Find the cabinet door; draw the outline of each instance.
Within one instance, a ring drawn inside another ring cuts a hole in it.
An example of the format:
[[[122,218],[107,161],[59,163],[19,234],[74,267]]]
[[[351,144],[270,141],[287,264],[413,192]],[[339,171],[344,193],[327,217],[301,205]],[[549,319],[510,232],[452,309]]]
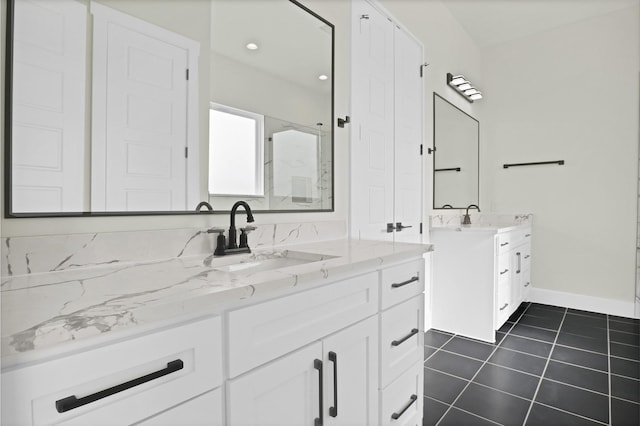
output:
[[[380,421],[381,425],[398,426],[422,426],[423,410],[424,368],[421,360],[381,391],[381,417]]]
[[[323,341],[324,365],[324,425],[372,425],[377,424],[378,354],[378,318],[374,316],[350,327],[328,338]]]
[[[321,380],[316,360],[322,362],[322,344],[317,342],[228,382],[227,415],[227,424],[235,425],[313,426],[316,418],[319,418],[320,388],[323,384]]]

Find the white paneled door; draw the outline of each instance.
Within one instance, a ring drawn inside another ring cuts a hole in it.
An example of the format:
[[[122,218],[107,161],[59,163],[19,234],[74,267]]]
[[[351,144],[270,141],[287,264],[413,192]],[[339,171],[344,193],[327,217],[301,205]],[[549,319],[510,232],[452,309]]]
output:
[[[393,232],[387,232],[387,223],[393,223],[394,213],[394,104],[394,53],[393,49],[394,31],[394,24],[375,9],[370,3],[363,1],[354,1],[353,6],[352,23],[353,27],[352,70],[354,77],[352,81],[354,95],[352,98],[351,179],[352,236],[363,239],[393,240]]]
[[[39,0],[22,0],[15,3],[13,82],[12,159],[12,211],[20,213],[47,212],[79,212],[85,210],[84,201],[85,103],[86,35],[86,6],[72,0],[47,1]]]
[[[394,118],[395,126],[394,139],[395,143],[394,156],[394,217],[396,224],[395,241],[408,242],[421,242],[422,202],[422,166],[421,147],[423,135],[423,88],[421,74],[421,65],[423,61],[422,46],[404,31],[396,27],[394,33],[394,46],[395,60],[394,65],[395,109]]]
[[[410,35],[370,3],[363,0],[355,0],[352,7],[352,86],[351,191],[351,235],[356,238],[393,241],[422,242],[421,228],[422,212],[422,165],[421,148],[423,133],[422,125],[423,109],[423,87],[420,73],[422,61],[422,46]]]
[[[93,7],[94,17],[94,107],[97,112],[104,109],[106,120],[94,127],[94,149],[92,153],[93,176],[92,185],[92,211],[187,210],[187,124],[189,48],[183,41],[183,37],[148,23],[137,22],[134,28],[130,22],[133,18],[103,7]]]

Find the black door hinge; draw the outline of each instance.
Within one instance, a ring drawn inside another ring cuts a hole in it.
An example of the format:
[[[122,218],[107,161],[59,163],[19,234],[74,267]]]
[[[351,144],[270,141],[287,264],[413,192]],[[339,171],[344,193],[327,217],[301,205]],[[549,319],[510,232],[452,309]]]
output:
[[[423,155],[423,146],[424,145],[420,144],[420,155]]]
[[[419,233],[422,234],[423,232],[423,225],[421,222],[419,225]]]
[[[428,154],[431,154],[435,152],[436,150],[435,146],[434,148],[428,148],[427,150]]]

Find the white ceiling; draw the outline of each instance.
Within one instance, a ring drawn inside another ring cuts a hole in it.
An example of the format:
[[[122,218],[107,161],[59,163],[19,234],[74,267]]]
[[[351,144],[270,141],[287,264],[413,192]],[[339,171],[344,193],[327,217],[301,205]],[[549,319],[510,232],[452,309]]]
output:
[[[470,36],[482,48],[506,42],[518,38],[549,30],[571,23],[583,20],[639,4],[640,0],[441,0]]]

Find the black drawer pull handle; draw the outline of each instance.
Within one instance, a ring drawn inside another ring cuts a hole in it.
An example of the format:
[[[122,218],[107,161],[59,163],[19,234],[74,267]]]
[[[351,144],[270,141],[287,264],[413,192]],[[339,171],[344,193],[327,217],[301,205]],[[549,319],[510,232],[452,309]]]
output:
[[[530,258],[530,255],[525,255],[524,258],[526,259]]]
[[[412,394],[410,398],[411,400],[408,405],[403,408],[399,413],[395,413],[395,411],[391,416],[392,420],[396,420],[399,418],[406,412],[408,408],[410,408],[413,403],[417,400],[417,395],[413,394]]]
[[[395,340],[391,342],[391,345],[394,346],[398,346],[410,338],[418,333],[420,331],[416,328],[413,328],[410,333],[406,336],[399,340]]]
[[[524,286],[524,287],[528,287],[530,284],[530,282],[527,282]]]
[[[525,234],[525,237],[529,237],[532,235],[530,234]]]
[[[319,376],[319,417],[315,418],[314,422],[314,426],[323,426],[323,365],[322,361],[318,359],[314,359],[314,369],[318,370]]]
[[[157,371],[117,385],[78,399],[75,395],[70,396],[59,400],[55,402],[57,412],[63,413],[96,401],[145,383],[183,369],[184,365],[182,360],[178,359],[167,363],[167,367]]]
[[[504,271],[500,272],[500,275],[503,275],[509,271],[509,269],[505,269]]]
[[[334,397],[333,406],[329,408],[329,415],[332,417],[337,417],[338,413],[338,389],[337,376],[338,372],[337,361],[337,354],[331,350],[328,354],[329,359],[333,364],[333,389]]]
[[[395,283],[390,286],[393,288],[398,288],[409,284],[413,282],[419,281],[419,276],[417,275],[415,276],[414,276],[408,280],[400,283]]]
[[[498,310],[502,311],[510,304],[506,303]]]
[[[500,246],[503,247],[508,245],[510,243],[508,242],[504,242],[506,243],[501,243]]]

